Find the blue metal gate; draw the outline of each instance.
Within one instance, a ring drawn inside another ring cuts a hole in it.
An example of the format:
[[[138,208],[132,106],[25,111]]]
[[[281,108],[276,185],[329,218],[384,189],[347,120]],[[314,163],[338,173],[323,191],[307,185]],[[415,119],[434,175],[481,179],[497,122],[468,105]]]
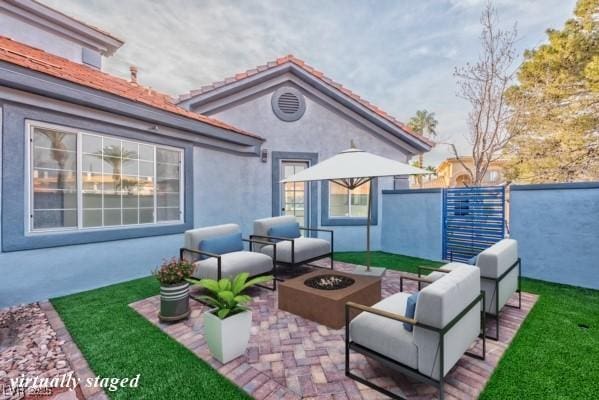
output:
[[[443,190],[443,258],[447,260],[466,261],[500,240],[504,238],[505,202],[505,191],[503,186],[495,186],[493,187],[451,188]]]

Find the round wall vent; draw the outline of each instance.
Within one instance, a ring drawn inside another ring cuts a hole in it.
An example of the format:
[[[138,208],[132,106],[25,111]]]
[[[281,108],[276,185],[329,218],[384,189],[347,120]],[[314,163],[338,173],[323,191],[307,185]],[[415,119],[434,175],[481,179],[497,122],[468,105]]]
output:
[[[292,87],[281,87],[274,92],[271,100],[273,111],[277,117],[281,120],[288,122],[299,120],[304,114],[306,105],[304,97],[299,90]]]

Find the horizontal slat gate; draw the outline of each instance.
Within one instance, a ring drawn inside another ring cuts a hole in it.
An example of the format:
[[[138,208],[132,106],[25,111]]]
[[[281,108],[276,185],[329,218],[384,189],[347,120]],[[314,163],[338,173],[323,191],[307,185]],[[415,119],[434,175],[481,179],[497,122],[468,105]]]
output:
[[[443,258],[447,260],[460,261],[467,261],[471,258],[500,240],[504,238],[505,198],[504,187],[474,187],[470,188],[451,188],[443,190]]]

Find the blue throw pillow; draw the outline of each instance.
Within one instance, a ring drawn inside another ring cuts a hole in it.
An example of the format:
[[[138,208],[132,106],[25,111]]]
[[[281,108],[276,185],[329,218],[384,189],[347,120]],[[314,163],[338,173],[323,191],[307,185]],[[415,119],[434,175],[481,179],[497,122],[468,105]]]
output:
[[[240,232],[225,235],[217,236],[206,239],[200,240],[198,247],[199,250],[208,252],[216,254],[223,254],[243,250],[243,245],[242,236]],[[206,256],[201,256],[202,259],[209,258]]]
[[[299,223],[289,223],[276,225],[272,227],[268,230],[268,236],[282,237],[289,238],[298,238],[301,236],[299,227]]]
[[[477,255],[475,256],[474,256],[467,261],[467,264],[474,265],[476,265],[478,255]]]
[[[405,314],[405,317],[409,318],[414,319],[415,314],[415,310],[419,292],[417,292],[412,294],[408,297],[407,302]],[[407,323],[403,323],[404,329],[405,329],[411,333],[413,329],[413,325]]]

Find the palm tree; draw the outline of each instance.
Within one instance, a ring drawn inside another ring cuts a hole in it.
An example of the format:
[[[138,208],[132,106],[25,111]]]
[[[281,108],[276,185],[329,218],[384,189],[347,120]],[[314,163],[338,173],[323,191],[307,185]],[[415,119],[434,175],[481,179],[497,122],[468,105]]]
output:
[[[415,116],[412,117],[408,123],[408,125],[413,131],[422,135],[426,137],[433,138],[437,136],[436,128],[438,123],[435,117],[435,112],[429,112],[426,110],[418,110]],[[423,153],[419,153],[418,165],[421,169],[423,166]],[[420,188],[422,186],[422,178],[420,175],[418,178]]]

